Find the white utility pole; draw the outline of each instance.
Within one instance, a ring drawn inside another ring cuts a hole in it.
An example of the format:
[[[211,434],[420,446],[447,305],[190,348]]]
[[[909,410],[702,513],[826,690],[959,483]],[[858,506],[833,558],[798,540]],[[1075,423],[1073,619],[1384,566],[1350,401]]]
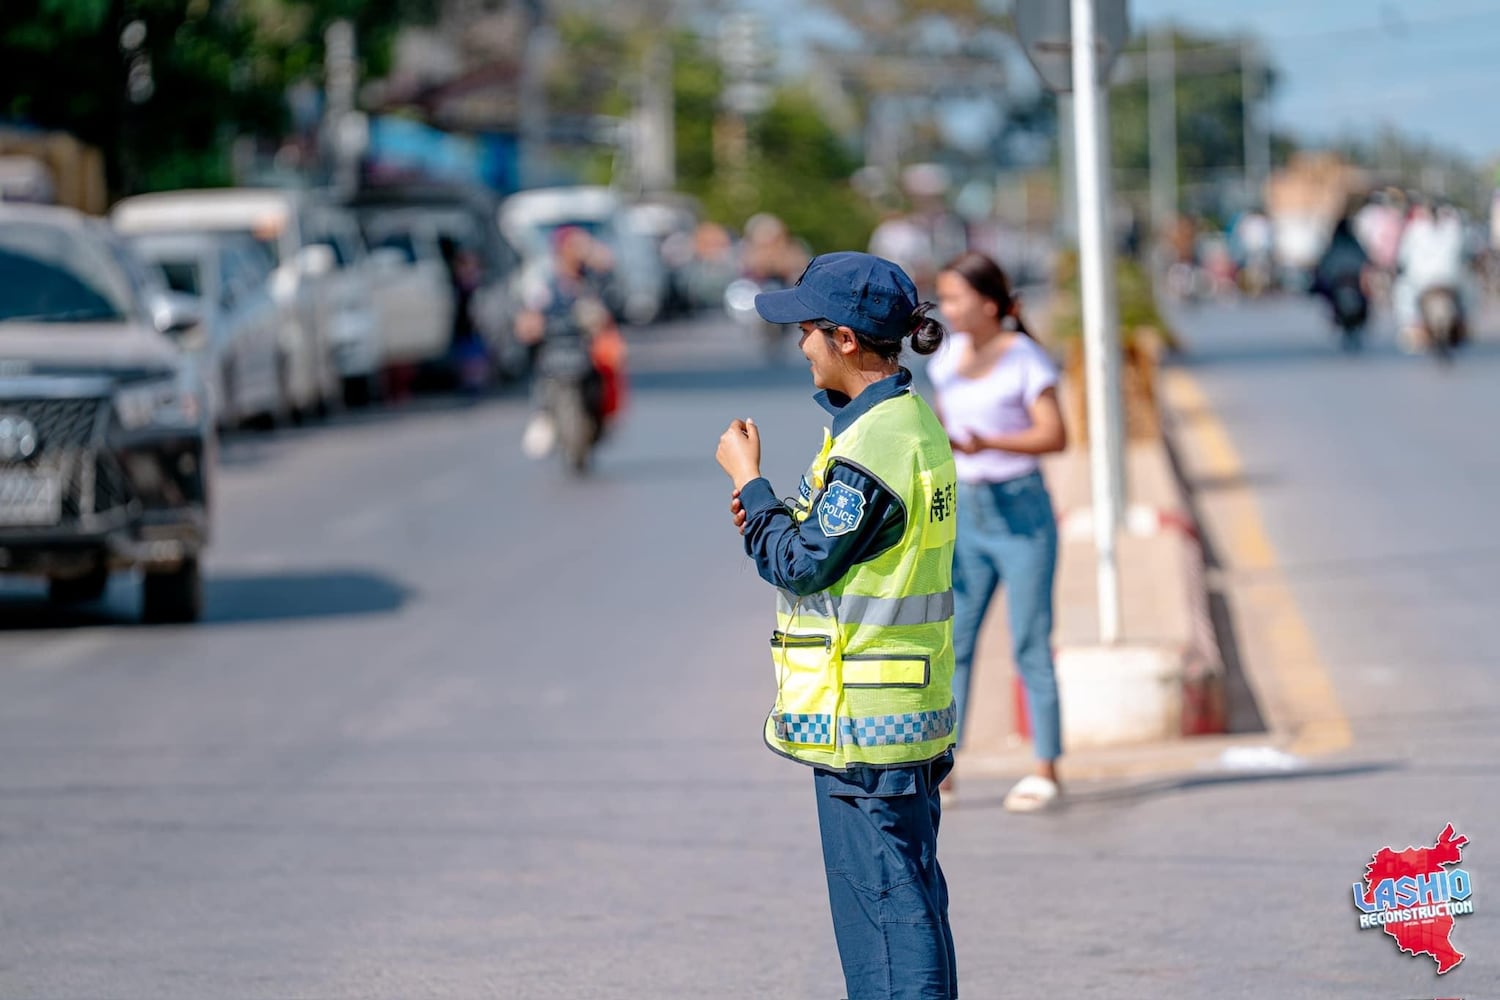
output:
[[[1059,237],[1068,245],[1076,244],[1078,235],[1078,208],[1074,193],[1076,189],[1076,152],[1074,144],[1074,123],[1073,96],[1068,93],[1059,93],[1057,97],[1057,123],[1061,190],[1062,194],[1059,215]]]
[[[1120,425],[1110,401],[1120,376],[1119,341],[1115,331],[1109,327],[1112,247],[1108,234],[1108,191],[1100,116],[1100,84],[1096,76],[1095,21],[1094,0],[1071,0],[1072,86],[1078,205],[1079,259],[1082,297],[1094,534],[1096,543],[1100,641],[1109,646],[1120,639],[1120,593],[1116,546],[1118,514],[1114,508],[1121,491],[1113,481],[1120,466]]]
[[[1247,195],[1252,203],[1260,202],[1263,187],[1269,175],[1271,155],[1269,127],[1261,120],[1262,96],[1259,92],[1262,75],[1260,69],[1261,65],[1254,43],[1247,38],[1241,45],[1242,107]]]
[[[1177,215],[1177,137],[1175,92],[1176,76],[1175,43],[1171,30],[1161,29],[1151,33],[1148,38],[1148,110],[1150,147],[1149,161],[1153,233],[1161,234]]]

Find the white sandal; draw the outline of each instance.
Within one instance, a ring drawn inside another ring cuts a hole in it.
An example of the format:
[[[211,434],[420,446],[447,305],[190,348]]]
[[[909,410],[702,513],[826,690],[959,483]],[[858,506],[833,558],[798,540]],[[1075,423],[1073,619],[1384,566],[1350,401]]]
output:
[[[1057,783],[1039,775],[1033,774],[1023,778],[1009,791],[1003,802],[1003,807],[1010,812],[1034,812],[1043,810],[1055,805],[1061,793]]]

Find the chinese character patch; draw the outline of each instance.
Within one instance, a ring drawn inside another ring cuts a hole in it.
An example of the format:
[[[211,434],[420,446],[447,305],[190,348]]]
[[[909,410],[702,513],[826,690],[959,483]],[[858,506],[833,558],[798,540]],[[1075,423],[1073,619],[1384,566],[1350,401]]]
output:
[[[945,486],[939,486],[934,490],[929,515],[929,522],[944,521],[955,513],[955,490],[952,483]]]

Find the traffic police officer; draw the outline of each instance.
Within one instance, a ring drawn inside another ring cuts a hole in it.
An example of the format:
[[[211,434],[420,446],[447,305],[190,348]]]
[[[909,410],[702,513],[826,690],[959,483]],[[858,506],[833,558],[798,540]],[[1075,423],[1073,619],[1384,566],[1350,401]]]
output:
[[[820,404],[833,415],[832,428],[792,499],[783,503],[760,473],[760,435],[753,421],[734,421],[720,439],[716,458],[734,483],[731,511],[762,577],[778,589],[777,625],[770,642],[777,683],[776,701],[765,723],[765,741],[773,751],[812,767],[833,921],[850,1000],[950,1000],[958,995],[946,884],[936,856],[940,783],[951,769],[956,719],[951,690],[955,468],[947,435],[929,406],[911,390],[911,374],[897,363],[906,338],[919,354],[935,351],[944,333],[908,276],[895,264],[870,254],[847,252],[815,257],[794,288],[757,295],[756,310],[770,323],[799,324]]]

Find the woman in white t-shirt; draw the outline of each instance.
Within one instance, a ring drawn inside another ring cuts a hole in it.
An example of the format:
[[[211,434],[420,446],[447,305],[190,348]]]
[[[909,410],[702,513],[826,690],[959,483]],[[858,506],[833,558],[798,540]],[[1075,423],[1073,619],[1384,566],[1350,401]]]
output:
[[[937,395],[939,413],[952,443],[959,481],[957,542],[954,569],[954,641],[956,665],[953,683],[961,743],[973,655],[985,614],[998,586],[1005,585],[1015,664],[1025,690],[1027,711],[1038,763],[1035,773],[1021,780],[1004,799],[1007,810],[1032,811],[1053,805],[1059,793],[1055,763],[1061,754],[1059,706],[1051,646],[1057,531],[1051,500],[1040,473],[1038,456],[1064,449],[1066,434],[1056,394],[1057,368],[1024,327],[1006,275],[990,257],[970,251],[948,264],[937,278],[937,296],[942,314],[953,332],[929,364],[928,373]]]

